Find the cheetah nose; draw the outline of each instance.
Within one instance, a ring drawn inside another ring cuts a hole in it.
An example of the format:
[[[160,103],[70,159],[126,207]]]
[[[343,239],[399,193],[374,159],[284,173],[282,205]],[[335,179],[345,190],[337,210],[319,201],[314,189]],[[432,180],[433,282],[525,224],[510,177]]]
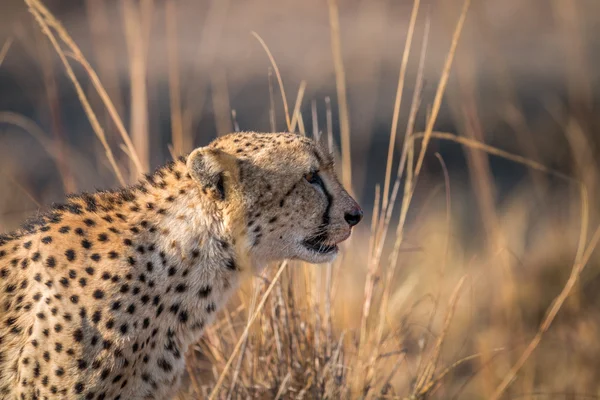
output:
[[[344,217],[347,223],[352,227],[356,225],[361,221],[363,216],[363,212],[361,208],[357,207],[352,210],[352,211],[345,213]]]

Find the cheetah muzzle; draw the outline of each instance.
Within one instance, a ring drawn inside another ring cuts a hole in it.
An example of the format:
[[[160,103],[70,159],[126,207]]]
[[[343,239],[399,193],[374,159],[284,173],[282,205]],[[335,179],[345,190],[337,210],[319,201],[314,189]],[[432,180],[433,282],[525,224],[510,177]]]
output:
[[[170,399],[177,391],[187,348],[197,341],[244,277],[274,261],[297,259],[313,263],[330,262],[337,256],[339,243],[347,239],[362,217],[362,210],[337,180],[331,155],[322,144],[292,133],[263,134],[249,132],[226,135],[161,168],[128,188],[69,196],[65,202],[25,223],[20,230],[0,236],[0,399]]]

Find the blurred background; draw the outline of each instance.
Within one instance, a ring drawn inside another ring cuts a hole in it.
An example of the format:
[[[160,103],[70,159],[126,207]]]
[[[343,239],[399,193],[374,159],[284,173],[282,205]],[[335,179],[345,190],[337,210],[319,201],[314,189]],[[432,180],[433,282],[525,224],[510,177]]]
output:
[[[342,391],[336,395],[378,397],[489,398],[522,355],[581,256],[598,224],[599,158],[600,1],[593,0],[477,0],[469,5],[438,113],[434,101],[464,4],[462,0],[421,0],[412,26],[413,0],[264,0],[44,1],[45,18],[74,74],[70,78],[60,57],[25,1],[4,0],[0,6],[0,231],[12,231],[26,217],[74,192],[134,182],[140,170],[145,172],[233,130],[288,131],[280,86],[266,51],[252,31],[262,38],[277,64],[296,131],[330,135],[344,179],[368,214],[344,255],[335,265],[322,269],[302,265],[286,272],[290,291],[278,299],[299,309],[296,335],[309,330],[305,344],[316,354],[324,350],[322,365],[274,367],[260,380],[251,360],[268,347],[278,310],[271,308],[245,345],[235,377],[226,379],[229,397],[297,397],[305,387],[306,398],[325,396],[329,373]],[[555,320],[505,393],[506,398],[596,398],[600,396],[600,286],[598,258],[589,248],[590,259]],[[223,316],[232,332],[230,341],[207,334],[209,349],[198,347],[182,397],[209,393],[241,333],[253,299],[265,288],[246,289],[232,309],[244,311]],[[437,116],[413,196],[404,190],[417,161],[422,140],[405,141],[405,131],[420,136],[433,112]],[[333,358],[324,341],[348,355],[340,363],[349,367],[336,374],[322,370]],[[398,116],[393,118],[408,32],[412,32]],[[387,202],[405,149],[407,155],[393,208]],[[90,125],[89,111],[93,112],[104,135]],[[93,69],[105,94],[99,93],[89,72]],[[462,276],[457,303],[450,300]],[[334,303],[328,312],[320,295]],[[108,161],[106,147],[114,153],[114,165]],[[394,158],[388,161],[391,132]],[[314,375],[310,381],[301,372],[308,368]],[[90,104],[87,112],[82,105],[82,94]],[[78,95],[73,77],[82,85]]]

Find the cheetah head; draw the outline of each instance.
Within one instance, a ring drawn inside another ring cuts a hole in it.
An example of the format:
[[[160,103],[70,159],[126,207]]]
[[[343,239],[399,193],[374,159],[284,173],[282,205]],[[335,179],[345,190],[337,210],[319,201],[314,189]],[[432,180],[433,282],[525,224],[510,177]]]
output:
[[[289,259],[298,259],[313,263],[331,262],[339,252],[338,244],[350,236],[352,228],[360,222],[363,212],[357,203],[342,186],[336,176],[332,157],[323,145],[300,135],[288,133],[250,133],[229,134],[214,141],[207,147],[196,149],[188,158],[188,168],[192,177],[212,194],[215,201],[225,203],[235,216],[229,219],[231,224],[243,226],[242,234],[247,238],[249,257],[258,263]]]

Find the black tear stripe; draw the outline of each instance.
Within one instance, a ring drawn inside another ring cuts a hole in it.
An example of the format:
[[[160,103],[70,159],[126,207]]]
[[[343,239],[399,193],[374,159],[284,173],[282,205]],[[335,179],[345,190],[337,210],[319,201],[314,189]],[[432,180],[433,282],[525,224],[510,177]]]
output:
[[[322,188],[327,200],[327,204],[325,210],[323,214],[321,226],[319,228],[319,233],[316,237],[318,241],[322,242],[326,242],[328,235],[326,229],[330,222],[330,214],[333,201],[333,196],[329,192],[326,187],[324,183],[320,186]]]

